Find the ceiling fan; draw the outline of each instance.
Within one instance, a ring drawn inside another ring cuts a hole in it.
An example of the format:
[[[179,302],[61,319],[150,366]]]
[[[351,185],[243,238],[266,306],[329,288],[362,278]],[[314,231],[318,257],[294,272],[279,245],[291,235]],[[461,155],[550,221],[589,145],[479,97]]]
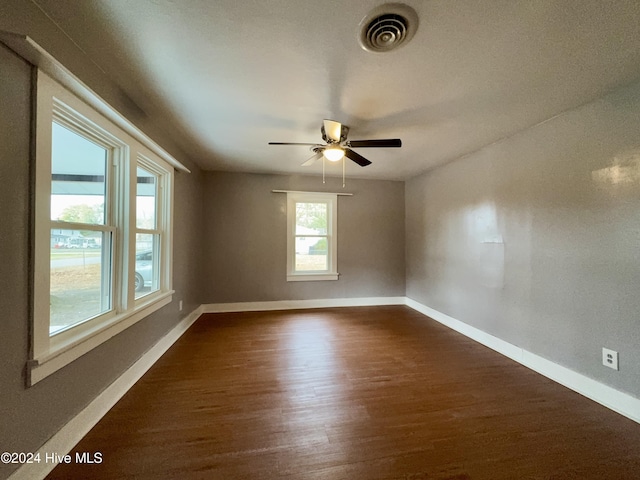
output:
[[[361,155],[352,150],[352,148],[393,147],[402,147],[401,139],[353,140],[348,142],[347,137],[350,128],[336,121],[325,119],[321,128],[322,137],[326,144],[306,143],[269,142],[269,145],[296,145],[309,146],[315,154],[301,165],[304,166],[310,166],[318,160],[323,157],[332,162],[336,162],[346,157],[363,167],[373,163]]]

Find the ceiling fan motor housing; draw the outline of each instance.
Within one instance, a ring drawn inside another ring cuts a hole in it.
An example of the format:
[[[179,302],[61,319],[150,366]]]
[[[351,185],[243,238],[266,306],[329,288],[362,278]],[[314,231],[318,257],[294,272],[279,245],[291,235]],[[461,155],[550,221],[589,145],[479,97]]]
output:
[[[328,136],[326,131],[324,125],[322,125],[321,130],[322,137],[324,141],[328,144],[339,144],[344,142],[347,138],[349,130],[349,126],[341,125],[340,135],[340,139],[341,140],[337,141]]]
[[[410,7],[406,5],[398,3],[390,3],[374,8],[360,23],[359,42],[363,49],[372,52],[378,53],[391,51],[405,44],[412,38],[416,31],[418,26],[418,17],[415,11]]]

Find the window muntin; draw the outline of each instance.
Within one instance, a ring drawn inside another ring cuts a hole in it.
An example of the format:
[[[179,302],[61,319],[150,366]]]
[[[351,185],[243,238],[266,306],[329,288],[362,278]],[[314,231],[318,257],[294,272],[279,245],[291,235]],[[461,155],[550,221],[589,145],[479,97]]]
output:
[[[287,277],[288,281],[313,280],[337,280],[337,195],[333,194],[290,192],[288,196],[288,238]]]

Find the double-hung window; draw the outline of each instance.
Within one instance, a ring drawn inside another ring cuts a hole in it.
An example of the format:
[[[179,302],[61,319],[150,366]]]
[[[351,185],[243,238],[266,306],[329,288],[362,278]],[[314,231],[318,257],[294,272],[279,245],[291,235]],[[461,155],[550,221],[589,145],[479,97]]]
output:
[[[35,383],[144,317],[171,301],[171,218],[173,167],[146,145],[130,135],[42,72],[38,70],[36,96],[35,202],[33,340],[30,367],[30,383]]]
[[[329,193],[288,192],[287,197],[287,281],[338,280],[337,263],[337,194]]]
[[[50,242],[49,281],[50,285],[49,306],[49,334],[52,336],[89,318],[107,315],[113,308],[113,248],[116,225],[114,218],[113,165],[117,156],[122,154],[123,145],[77,119],[73,112],[62,103],[54,101],[51,125],[50,196]]]
[[[147,157],[139,155],[137,159],[136,178],[136,208],[134,281],[135,299],[140,298],[157,291],[170,280],[167,276],[171,271],[162,268],[163,253],[169,248],[168,237],[164,233],[170,221],[170,198],[165,192],[169,187],[167,183],[168,173]]]

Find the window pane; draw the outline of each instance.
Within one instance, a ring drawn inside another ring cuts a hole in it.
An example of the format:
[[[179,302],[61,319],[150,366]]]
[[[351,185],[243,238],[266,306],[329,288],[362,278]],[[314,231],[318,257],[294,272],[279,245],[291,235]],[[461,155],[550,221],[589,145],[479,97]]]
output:
[[[326,271],[328,268],[327,237],[296,237],[295,246],[295,271]]]
[[[155,175],[139,167],[137,168],[136,207],[136,227],[146,229],[156,229],[156,210],[157,180]]]
[[[54,122],[52,126],[52,176],[51,199],[51,220],[57,220],[89,224],[105,224],[104,210],[106,186],[106,174],[108,151],[84,137]]]
[[[295,235],[327,235],[327,203],[296,203],[296,220]]]
[[[135,278],[135,299],[159,289],[158,272],[158,252],[159,236],[148,234],[136,234],[136,241]]]
[[[73,230],[51,229],[50,286],[50,334],[51,334],[105,312],[111,309],[110,268],[110,246],[108,241],[110,234],[98,232],[84,232]]]

